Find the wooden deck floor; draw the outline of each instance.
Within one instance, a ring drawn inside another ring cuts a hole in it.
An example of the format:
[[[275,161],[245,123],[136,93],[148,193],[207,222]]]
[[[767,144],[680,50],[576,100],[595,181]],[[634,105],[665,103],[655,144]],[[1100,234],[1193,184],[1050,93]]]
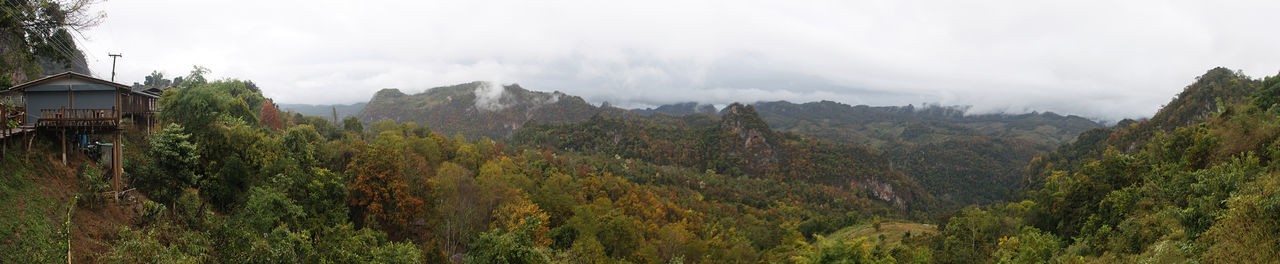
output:
[[[0,131],[0,139],[3,139],[7,137],[20,135],[23,133],[34,131],[36,129],[33,127],[20,127],[7,129]]]

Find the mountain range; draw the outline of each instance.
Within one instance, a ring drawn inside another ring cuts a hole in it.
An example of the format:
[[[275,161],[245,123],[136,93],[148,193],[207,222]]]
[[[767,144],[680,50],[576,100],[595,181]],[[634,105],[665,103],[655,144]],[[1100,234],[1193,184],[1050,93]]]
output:
[[[929,105],[893,107],[854,106],[828,101],[797,104],[784,101],[751,103],[749,113],[767,127],[755,130],[759,133],[793,135],[795,145],[810,141],[861,149],[911,180],[895,180],[898,189],[922,189],[939,201],[927,203],[944,208],[957,208],[965,205],[995,202],[1024,187],[1026,166],[1036,154],[1073,141],[1081,132],[1102,126],[1096,122],[1077,116],[1064,116],[1049,112],[1039,113],[966,115],[966,107]],[[704,158],[717,153],[691,153],[719,148],[723,146],[698,146],[703,139],[681,141],[677,139],[656,137],[660,134],[715,134],[704,130],[718,127],[716,120],[745,105],[717,109],[712,105],[693,102],[665,105],[656,108],[625,110],[605,103],[597,107],[579,97],[556,92],[530,91],[517,84],[499,86],[483,81],[433,88],[417,94],[406,94],[397,89],[385,89],[377,92],[356,117],[366,124],[386,120],[417,123],[445,136],[460,135],[470,138],[508,139],[530,124],[537,124],[538,128],[513,140],[531,144],[561,144],[559,140],[534,139],[528,134],[566,132],[552,136],[577,138],[604,137],[632,137],[631,133],[645,134],[650,138],[628,142],[628,146],[583,145],[579,140],[561,150],[591,149],[634,154],[642,152],[623,148],[653,149],[668,146],[682,146],[686,160],[669,163],[708,169],[735,167],[708,165]],[[606,131],[576,127],[607,125],[630,129]],[[824,181],[846,187],[858,180]],[[817,149],[782,151],[771,149],[775,153],[813,152]],[[765,140],[774,146],[786,145],[774,140]],[[831,179],[836,175],[814,175],[818,178]],[[780,162],[772,166],[790,167],[788,162]]]

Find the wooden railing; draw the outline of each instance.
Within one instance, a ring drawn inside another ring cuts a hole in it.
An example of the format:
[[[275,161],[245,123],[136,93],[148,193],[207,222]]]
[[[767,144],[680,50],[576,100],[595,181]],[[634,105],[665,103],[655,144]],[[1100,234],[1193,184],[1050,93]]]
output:
[[[5,139],[11,137],[13,133],[21,131],[21,127],[25,125],[25,110],[21,107],[13,107],[0,104],[0,139]],[[12,128],[8,126],[11,121],[18,126]]]
[[[120,119],[119,113],[115,108],[107,109],[73,109],[61,108],[59,109],[41,109],[40,116],[37,121],[37,126],[44,127],[104,127],[117,126]]]
[[[122,102],[123,114],[130,116],[151,114],[155,112],[155,105],[157,100],[153,98],[137,94],[133,94],[121,100]]]

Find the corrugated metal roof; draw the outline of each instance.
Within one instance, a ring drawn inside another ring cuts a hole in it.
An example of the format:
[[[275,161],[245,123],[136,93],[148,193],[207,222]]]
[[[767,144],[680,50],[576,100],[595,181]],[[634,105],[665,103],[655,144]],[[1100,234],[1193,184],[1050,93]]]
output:
[[[65,72],[63,73],[49,76],[14,86],[9,88],[8,91],[16,91],[55,80],[67,78],[78,78],[93,82],[115,87],[119,89],[123,89],[131,91],[130,87],[125,85],[113,82],[74,72]]]

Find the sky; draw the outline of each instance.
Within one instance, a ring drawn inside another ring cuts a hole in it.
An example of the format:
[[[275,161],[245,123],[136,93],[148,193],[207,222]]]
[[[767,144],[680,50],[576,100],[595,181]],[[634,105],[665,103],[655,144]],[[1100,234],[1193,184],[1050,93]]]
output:
[[[972,113],[1048,111],[1107,120],[1149,117],[1197,77],[1214,67],[1226,67],[1256,78],[1280,73],[1280,34],[1275,34],[1280,1],[761,1],[750,0],[668,1],[371,1],[109,0],[93,7],[107,15],[101,25],[82,32],[80,42],[95,76],[109,78],[112,65],[108,52],[123,54],[116,65],[117,81],[128,85],[157,70],[169,77],[186,75],[196,64],[212,70],[208,77],[252,80],[278,103],[339,104],[367,102],[374,92],[389,87],[413,94],[434,87],[477,81],[516,83],[527,89],[581,96],[589,102],[634,108],[689,101],[717,104],[785,100],[798,103],[823,100],[879,106],[916,104],[969,105]]]

